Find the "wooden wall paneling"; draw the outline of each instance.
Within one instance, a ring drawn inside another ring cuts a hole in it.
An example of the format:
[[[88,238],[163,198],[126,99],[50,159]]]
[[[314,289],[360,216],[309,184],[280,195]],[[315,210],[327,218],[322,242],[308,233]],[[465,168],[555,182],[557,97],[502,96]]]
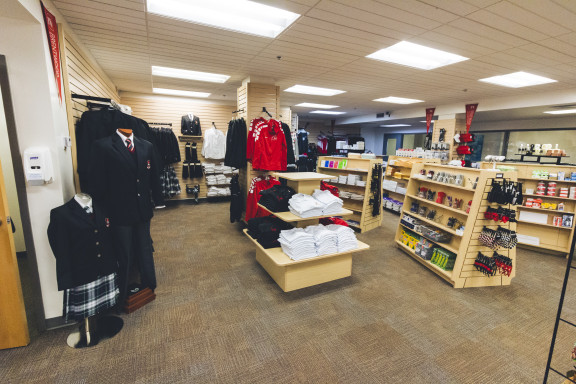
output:
[[[77,152],[75,132],[75,127],[76,123],[80,118],[83,112],[87,110],[85,100],[78,100],[70,98],[72,93],[86,95],[109,98],[118,102],[121,100],[115,86],[109,78],[103,73],[98,64],[88,57],[84,51],[65,29],[63,25],[59,24],[59,42],[61,49],[61,63],[63,78],[63,98],[66,106],[69,134],[71,138],[72,145],[71,149],[74,174],[74,179],[76,191],[80,191],[79,181],[77,171]]]
[[[248,129],[252,120],[259,117],[263,117],[269,120],[269,116],[262,112],[262,108],[266,106],[266,110],[275,118],[278,119],[281,112],[279,102],[279,87],[275,85],[247,82],[237,89],[237,109],[244,109],[244,112],[240,113],[238,117],[243,117],[246,121]],[[246,201],[249,187],[252,180],[255,177],[269,174],[269,171],[254,170],[251,163],[249,161],[245,170],[240,170],[239,182],[243,191],[244,202]]]
[[[182,172],[183,162],[185,158],[185,146],[187,142],[195,142],[197,146],[198,161],[219,164],[225,160],[221,159],[205,159],[202,155],[203,137],[183,136],[181,132],[181,116],[191,113],[199,117],[203,134],[214,123],[217,129],[227,134],[228,122],[235,116],[231,113],[236,109],[234,105],[225,105],[205,103],[189,99],[131,94],[122,95],[121,102],[132,107],[133,115],[148,122],[171,123],[171,128],[179,139],[179,144],[182,161],[173,165],[181,186],[181,194],[174,196],[172,200],[180,200],[192,198],[187,195],[185,190],[186,184],[200,184],[199,198],[205,198],[208,188],[205,177],[192,179],[182,179]]]
[[[435,120],[433,127],[432,142],[434,143],[439,142],[440,130],[442,128],[446,130],[444,141],[445,142],[450,144],[450,148],[448,160],[442,163],[447,163],[452,160],[461,158],[461,156],[457,154],[456,149],[458,145],[454,141],[454,137],[456,133],[460,133],[465,132],[465,121],[458,119],[446,119],[444,120]]]

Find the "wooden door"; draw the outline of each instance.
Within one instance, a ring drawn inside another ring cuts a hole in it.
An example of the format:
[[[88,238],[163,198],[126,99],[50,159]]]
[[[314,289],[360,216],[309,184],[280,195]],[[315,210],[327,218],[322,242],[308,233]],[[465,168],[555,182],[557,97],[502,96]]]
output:
[[[30,341],[18,267],[13,237],[12,232],[12,228],[7,199],[2,168],[0,162],[0,349],[4,349],[18,347],[27,345]]]

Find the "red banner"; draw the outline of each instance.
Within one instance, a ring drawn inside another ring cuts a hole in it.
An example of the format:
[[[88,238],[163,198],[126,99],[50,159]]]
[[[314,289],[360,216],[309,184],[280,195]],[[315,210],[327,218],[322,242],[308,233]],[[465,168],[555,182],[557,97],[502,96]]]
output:
[[[427,134],[429,131],[430,127],[435,110],[435,108],[427,108],[426,111],[426,124]]]
[[[466,107],[466,125],[467,133],[469,133],[469,132],[474,115],[477,109],[478,104],[474,104],[467,104]]]
[[[62,103],[61,75],[60,52],[59,47],[58,32],[58,28],[57,24],[56,19],[45,7],[42,2],[41,3],[48,41],[55,80],[57,85],[60,103]]]

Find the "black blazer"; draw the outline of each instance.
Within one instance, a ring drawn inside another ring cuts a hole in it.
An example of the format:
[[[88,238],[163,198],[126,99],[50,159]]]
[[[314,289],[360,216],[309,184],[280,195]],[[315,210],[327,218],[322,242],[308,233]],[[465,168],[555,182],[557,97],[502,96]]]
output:
[[[138,222],[149,221],[153,216],[154,205],[158,206],[164,204],[160,183],[157,157],[150,142],[134,137],[135,154],[131,154],[116,132],[110,136],[95,142],[92,147],[91,166],[89,181],[90,186],[89,191],[93,198],[104,205],[115,225],[132,225]]]
[[[110,227],[111,221],[105,213],[101,205],[93,200],[93,217],[85,212],[81,206],[73,199],[62,206],[52,209],[50,215],[50,221],[47,232],[50,245],[56,260],[56,266],[58,289],[62,290],[71,288],[95,281],[99,278],[117,271],[118,267],[113,245]]]
[[[202,136],[200,121],[198,116],[194,116],[194,118],[190,119],[189,115],[183,115],[181,121],[181,133],[184,135]]]

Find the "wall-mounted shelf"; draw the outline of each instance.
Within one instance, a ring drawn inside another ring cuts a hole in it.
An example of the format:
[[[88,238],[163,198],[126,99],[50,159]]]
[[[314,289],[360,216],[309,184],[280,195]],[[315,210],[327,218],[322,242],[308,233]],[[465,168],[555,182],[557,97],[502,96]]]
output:
[[[458,209],[450,207],[446,205],[437,203],[433,201],[418,197],[414,195],[407,194],[406,196],[410,197],[411,198],[436,207],[448,210],[457,214],[468,216],[467,212],[461,209]]]

